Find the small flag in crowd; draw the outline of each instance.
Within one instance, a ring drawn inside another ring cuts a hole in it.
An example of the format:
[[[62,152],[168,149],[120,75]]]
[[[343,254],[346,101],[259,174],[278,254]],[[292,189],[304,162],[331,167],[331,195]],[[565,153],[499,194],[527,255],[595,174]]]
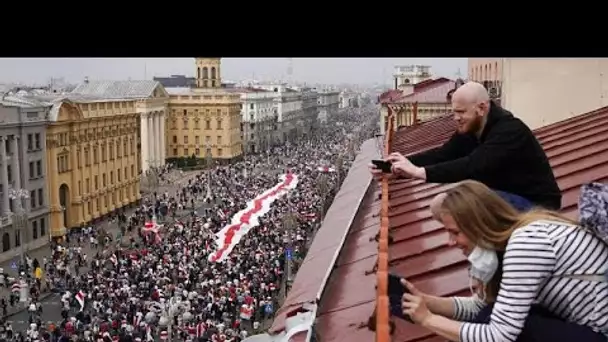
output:
[[[81,306],[80,310],[81,312],[84,308],[85,304],[85,294],[81,289],[75,296],[76,299],[80,305]]]

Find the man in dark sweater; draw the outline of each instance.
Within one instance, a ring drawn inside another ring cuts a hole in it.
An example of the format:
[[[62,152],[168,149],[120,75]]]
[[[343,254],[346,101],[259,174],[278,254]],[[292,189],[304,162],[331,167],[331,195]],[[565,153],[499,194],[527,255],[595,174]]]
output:
[[[454,118],[458,125],[456,133],[443,146],[424,152],[406,157],[396,151],[386,159],[392,162],[392,173],[399,178],[410,178],[421,179],[431,183],[453,183],[469,179],[480,181],[508,198],[512,204],[524,201],[550,209],[558,210],[561,206],[561,193],[543,149],[529,128],[511,113],[492,102],[485,88],[480,83],[468,82],[455,91],[452,98]],[[381,171],[372,166],[372,174],[380,175]]]

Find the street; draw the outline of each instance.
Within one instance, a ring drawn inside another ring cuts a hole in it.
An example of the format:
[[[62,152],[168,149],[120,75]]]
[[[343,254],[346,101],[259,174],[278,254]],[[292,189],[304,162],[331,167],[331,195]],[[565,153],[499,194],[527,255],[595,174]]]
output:
[[[44,323],[54,322],[57,323],[61,322],[61,303],[59,294],[53,294],[51,295],[42,293],[42,306],[43,310],[42,321]],[[29,314],[25,307],[25,303],[17,303],[15,307],[8,306],[7,311],[8,316],[7,321],[12,322],[14,331],[23,331],[27,328]],[[157,193],[168,191],[172,196],[183,187],[188,184],[188,180],[193,178],[202,171],[192,171],[188,172],[184,172],[184,175],[171,184],[158,187]],[[38,259],[41,263],[44,257],[50,257],[51,253],[49,245],[37,249],[28,251],[28,255],[33,259]],[[10,266],[19,260],[10,260],[0,265],[10,277],[17,277],[17,272]],[[119,230],[118,224],[114,223],[110,224],[102,223],[98,225],[105,227],[113,237]],[[91,248],[86,241],[83,246],[83,253],[85,253],[90,257],[95,255],[97,251]],[[8,300],[10,289],[0,288],[0,295]],[[80,269],[81,274],[89,271],[89,267],[85,266]],[[135,208],[126,211],[126,215],[130,215]],[[45,294],[48,298],[44,298]]]
[[[60,324],[62,320],[61,313],[61,309],[62,305],[59,294],[53,294],[44,299],[41,303],[43,308],[42,321],[47,326],[51,323]],[[28,310],[23,309],[6,320],[12,324],[13,330],[14,332],[26,331],[29,325],[28,321],[29,315]]]

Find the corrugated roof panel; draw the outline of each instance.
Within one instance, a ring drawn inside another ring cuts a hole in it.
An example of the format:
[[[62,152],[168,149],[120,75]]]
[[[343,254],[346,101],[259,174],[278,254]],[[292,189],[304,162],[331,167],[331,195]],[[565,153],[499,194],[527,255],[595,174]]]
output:
[[[446,190],[450,185],[427,184],[419,181],[404,180],[391,182],[389,220],[392,243],[389,248],[391,271],[403,275],[413,281],[422,291],[443,296],[467,294],[468,290],[467,262],[459,250],[447,246],[448,236],[440,223],[433,220],[428,209],[429,202],[435,194]],[[546,151],[563,194],[561,211],[575,219],[580,184],[591,181],[608,182],[608,124],[608,106],[596,111],[539,129],[535,133]],[[361,275],[362,270],[373,269],[377,243],[373,240],[365,240],[366,235],[360,235],[354,242],[352,232],[341,252],[339,265],[331,276],[331,280],[319,305],[318,328],[324,341],[370,341],[374,339],[374,333],[361,326],[372,314],[375,304],[375,275]],[[451,135],[455,128],[450,116],[446,116],[398,131],[394,137],[393,150],[407,154],[425,150],[444,143]],[[445,341],[422,328],[397,319],[394,341]],[[353,226],[354,231],[363,229],[371,235],[379,229],[379,216],[374,216],[369,208],[379,210],[378,191],[368,193],[364,203],[370,213]]]

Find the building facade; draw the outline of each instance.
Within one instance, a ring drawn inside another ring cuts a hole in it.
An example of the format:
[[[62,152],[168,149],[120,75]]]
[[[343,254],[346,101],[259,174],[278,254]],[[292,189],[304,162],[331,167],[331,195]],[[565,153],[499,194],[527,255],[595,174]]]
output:
[[[393,81],[394,89],[398,89],[400,86],[405,85],[417,84],[427,80],[432,77],[431,72],[431,67],[426,65],[405,65],[401,66],[395,66],[393,77]]]
[[[245,153],[255,153],[269,149],[271,139],[277,127],[277,120],[278,116],[277,111],[274,105],[275,93],[265,89],[249,88],[235,88],[235,91],[240,93],[242,103],[241,108],[241,129],[243,145],[243,149]]]
[[[26,101],[10,96],[4,96],[0,105],[0,193],[0,226],[2,237],[2,248],[0,252],[0,261],[5,261],[13,258],[28,250],[38,248],[49,242],[50,222],[47,182],[48,172],[46,162],[46,122],[50,104],[38,101]],[[10,190],[21,190],[30,196],[21,200],[22,206],[28,218],[26,224],[22,227],[17,227],[11,214],[16,212],[17,207],[15,199]]]
[[[169,102],[169,116],[166,123],[166,128],[168,159],[180,163],[188,162],[196,164],[204,161],[209,152],[214,160],[226,162],[242,156],[241,125],[241,97],[239,93],[227,91],[221,88],[220,58],[195,58],[197,88],[165,88],[170,95]]]
[[[524,121],[530,128],[534,129],[567,119],[579,114],[591,111],[608,105],[608,58],[501,58],[497,59],[469,59],[469,75],[471,79],[482,83],[495,81],[498,88],[494,93],[499,97],[502,106],[513,112],[513,114]]]
[[[300,90],[302,93],[302,99],[303,123],[298,125],[299,132],[302,136],[306,136],[312,133],[312,132],[316,127],[317,119],[319,114],[318,105],[319,94],[317,93],[316,89],[312,88],[301,88]]]
[[[302,123],[304,119],[303,100],[304,97],[302,92],[290,87],[284,83],[271,83],[267,84],[255,84],[254,88],[265,90],[273,93],[274,109],[276,113],[276,129],[272,132],[272,136],[269,138],[272,145],[280,145],[288,141],[294,141],[298,135],[298,123]]]
[[[53,237],[63,236],[71,227],[80,227],[130,205],[137,203],[140,199],[140,173],[141,169],[140,132],[141,115],[137,111],[137,99],[109,99],[80,95],[70,95],[69,97],[56,99],[49,114],[49,123],[47,131],[47,167],[51,172],[48,179],[49,197],[51,216],[51,233]]]
[[[166,152],[165,126],[166,122],[166,115],[169,98],[168,94],[164,88],[159,82],[146,80],[134,81],[92,81],[86,80],[74,89],[71,94],[78,96],[85,96],[106,99],[116,99],[135,100],[135,112],[140,114],[140,131],[141,141],[137,142],[141,145],[141,169],[145,172],[151,167],[159,167],[164,165],[167,157]]]
[[[358,107],[358,94],[347,90],[343,90],[345,91],[340,92],[339,104],[339,108],[341,109],[352,108]]]
[[[319,120],[325,122],[329,116],[338,112],[340,104],[340,92],[332,90],[323,90],[319,92],[318,100]]]

